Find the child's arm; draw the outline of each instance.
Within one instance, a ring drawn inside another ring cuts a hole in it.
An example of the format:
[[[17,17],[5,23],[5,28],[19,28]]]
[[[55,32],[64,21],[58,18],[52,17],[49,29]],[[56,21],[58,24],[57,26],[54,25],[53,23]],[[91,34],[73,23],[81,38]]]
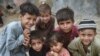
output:
[[[6,46],[8,50],[12,50],[18,48],[19,48],[19,46],[23,45],[25,36],[27,36],[27,34],[22,34],[17,37],[16,34],[19,34],[15,32],[17,32],[17,28],[15,28],[10,26],[10,27],[7,28],[7,39]],[[17,38],[17,39],[16,40],[16,38]]]
[[[17,48],[23,44],[24,39],[24,35],[22,34],[17,37],[16,35],[17,33],[15,32],[17,32],[16,28],[15,28],[11,26],[7,27],[7,35],[6,46],[8,50],[12,50],[16,48]],[[16,40],[16,38],[17,38],[17,39]]]
[[[29,35],[30,37],[30,30],[29,29],[25,29],[23,33],[24,35],[24,41],[23,45],[27,48],[29,47],[30,39]]]

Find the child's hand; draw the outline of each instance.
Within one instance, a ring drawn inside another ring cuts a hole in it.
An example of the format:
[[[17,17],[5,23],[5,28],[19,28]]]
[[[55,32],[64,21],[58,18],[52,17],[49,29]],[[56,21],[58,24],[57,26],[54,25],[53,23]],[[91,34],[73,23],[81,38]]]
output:
[[[49,56],[58,56],[58,53],[57,53],[53,51],[52,50],[49,54]]]
[[[22,44],[26,47],[29,47],[30,39],[31,38],[24,38],[24,43]]]
[[[29,38],[30,34],[30,30],[29,29],[25,29],[23,32],[24,36],[24,38]]]
[[[30,30],[29,29],[25,29],[23,33],[24,35],[24,41],[23,45],[26,47],[30,46],[29,45],[30,39],[29,34],[30,36]]]

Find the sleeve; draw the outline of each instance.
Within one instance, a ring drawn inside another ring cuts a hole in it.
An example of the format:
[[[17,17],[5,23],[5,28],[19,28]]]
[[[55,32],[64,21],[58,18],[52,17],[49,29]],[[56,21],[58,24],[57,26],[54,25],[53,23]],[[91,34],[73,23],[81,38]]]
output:
[[[73,56],[81,56],[77,48],[78,48],[77,45],[77,43],[75,39],[68,45],[68,49],[69,51],[72,55]],[[75,40],[75,41],[74,42],[74,40]]]
[[[7,35],[6,46],[8,50],[12,50],[19,47],[19,46],[23,44],[24,38],[23,34],[19,35],[19,37],[16,36],[16,29],[15,29],[12,27],[8,27],[7,31]]]

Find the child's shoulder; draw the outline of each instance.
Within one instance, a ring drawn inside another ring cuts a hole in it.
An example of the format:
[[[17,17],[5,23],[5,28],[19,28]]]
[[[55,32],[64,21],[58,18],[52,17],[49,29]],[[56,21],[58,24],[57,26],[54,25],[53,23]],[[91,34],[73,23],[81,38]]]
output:
[[[77,30],[78,30],[78,29],[77,25],[73,25],[72,28],[72,29]]]
[[[71,42],[71,43],[75,43],[73,44],[78,43],[80,42],[80,37],[76,37],[78,38],[74,38]]]
[[[68,46],[71,47],[77,46],[81,44],[80,42],[80,38],[78,37],[76,38],[75,38],[70,42]]]
[[[18,25],[22,25],[20,23],[20,21],[14,21],[10,23],[6,26],[8,30],[9,29],[19,29],[17,28],[21,26]]]
[[[100,48],[100,40],[99,36],[96,36],[94,39],[94,44],[95,46]]]
[[[10,22],[7,26],[16,26],[14,25],[18,24],[19,21],[12,21],[14,22]]]

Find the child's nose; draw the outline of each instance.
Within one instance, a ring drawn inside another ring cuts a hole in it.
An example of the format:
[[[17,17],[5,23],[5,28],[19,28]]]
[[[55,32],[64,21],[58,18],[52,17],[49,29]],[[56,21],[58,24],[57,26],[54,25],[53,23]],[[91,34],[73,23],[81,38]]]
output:
[[[64,27],[67,27],[66,23],[65,25],[64,23]]]
[[[31,24],[35,24],[35,21],[31,20],[30,21],[29,23]]]
[[[83,38],[87,40],[88,38],[88,36],[86,36]]]

